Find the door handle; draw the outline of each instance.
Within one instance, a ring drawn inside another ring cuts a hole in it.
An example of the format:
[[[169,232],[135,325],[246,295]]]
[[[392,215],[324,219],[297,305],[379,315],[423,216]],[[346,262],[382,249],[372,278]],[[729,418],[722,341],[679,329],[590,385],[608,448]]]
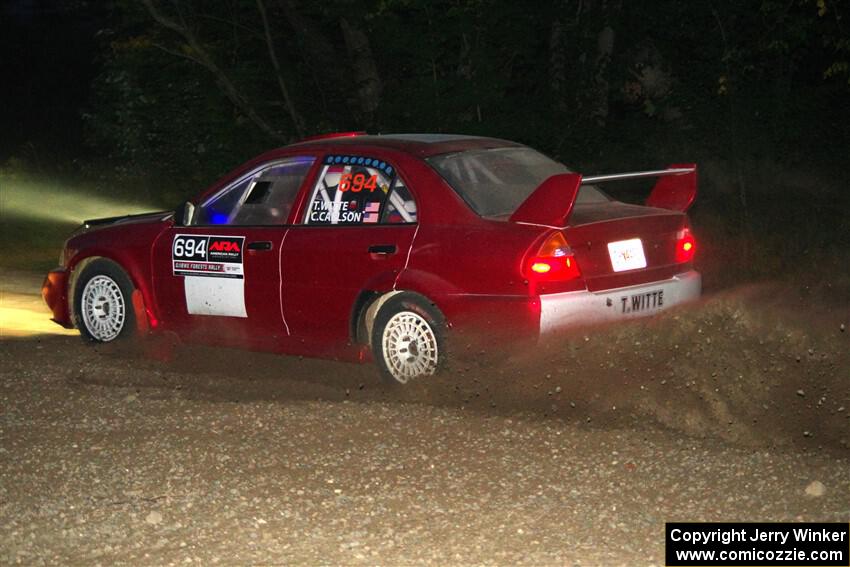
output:
[[[256,241],[254,242],[250,242],[247,246],[248,250],[257,251],[267,251],[272,249],[272,241]]]
[[[371,254],[384,255],[388,255],[395,254],[398,248],[394,245],[373,245],[368,248],[368,252]]]

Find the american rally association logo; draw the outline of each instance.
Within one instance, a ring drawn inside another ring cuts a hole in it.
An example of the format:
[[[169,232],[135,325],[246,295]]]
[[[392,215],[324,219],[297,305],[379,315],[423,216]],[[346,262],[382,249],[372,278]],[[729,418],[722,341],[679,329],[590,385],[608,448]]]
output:
[[[245,238],[239,237],[210,237],[208,249],[208,261],[237,262],[242,263],[242,244]]]

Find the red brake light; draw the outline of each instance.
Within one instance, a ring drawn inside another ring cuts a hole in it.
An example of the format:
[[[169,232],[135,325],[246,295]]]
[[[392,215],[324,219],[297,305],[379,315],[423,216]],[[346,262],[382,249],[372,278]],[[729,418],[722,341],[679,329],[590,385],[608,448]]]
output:
[[[692,260],[696,251],[695,240],[689,229],[686,228],[681,230],[677,234],[675,253],[675,261],[678,263],[688,262]]]
[[[537,252],[526,260],[525,269],[525,277],[529,279],[552,281],[566,281],[580,277],[580,271],[572,250],[561,232],[556,232],[544,242]]]

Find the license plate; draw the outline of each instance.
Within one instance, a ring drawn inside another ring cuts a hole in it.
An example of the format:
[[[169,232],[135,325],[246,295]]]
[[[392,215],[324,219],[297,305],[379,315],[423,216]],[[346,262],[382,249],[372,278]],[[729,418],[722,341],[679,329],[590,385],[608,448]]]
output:
[[[647,265],[641,240],[638,238],[627,240],[608,243],[609,254],[614,272],[620,272],[630,270],[645,268]]]

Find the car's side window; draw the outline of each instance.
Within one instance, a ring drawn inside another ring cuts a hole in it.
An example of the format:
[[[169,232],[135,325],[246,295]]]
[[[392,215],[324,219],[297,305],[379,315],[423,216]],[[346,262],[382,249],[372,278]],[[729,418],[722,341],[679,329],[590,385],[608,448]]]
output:
[[[398,179],[393,166],[381,160],[364,156],[328,155],[324,160],[324,164],[311,195],[303,220],[303,224],[316,225],[348,225],[375,224],[385,222],[393,184]],[[415,222],[415,214],[413,219],[399,222]]]
[[[301,185],[314,161],[313,157],[295,157],[281,160],[264,166],[246,175],[204,202],[198,207],[192,225],[219,225],[252,226],[280,225],[286,222]]]
[[[387,200],[381,219],[381,224],[396,224],[413,223],[417,222],[417,205],[403,181],[400,177],[396,177],[394,184]]]

